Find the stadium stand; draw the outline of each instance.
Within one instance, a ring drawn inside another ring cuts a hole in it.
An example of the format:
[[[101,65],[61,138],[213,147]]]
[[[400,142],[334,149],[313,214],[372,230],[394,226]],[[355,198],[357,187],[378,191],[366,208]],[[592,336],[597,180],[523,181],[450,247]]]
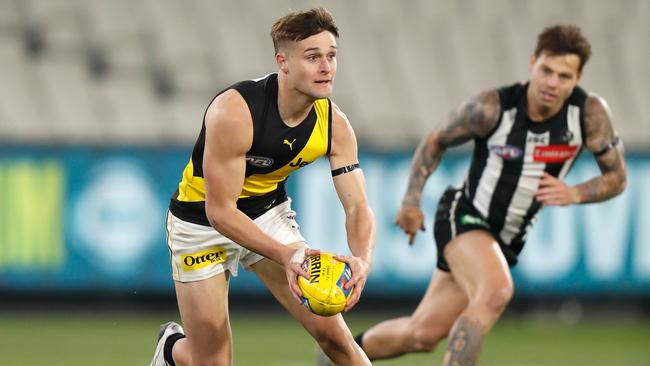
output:
[[[650,118],[640,110],[650,96],[650,71],[645,64],[650,54],[650,3],[643,0],[609,1],[605,0],[493,1],[470,0],[448,1],[417,0],[398,2],[386,0],[331,1],[197,0],[188,1],[66,0],[0,0],[0,141],[14,143],[77,144],[166,144],[189,145],[194,141],[205,106],[217,91],[235,81],[275,71],[269,34],[271,21],[288,10],[322,4],[333,12],[341,30],[339,70],[334,99],[344,108],[356,129],[362,147],[380,149],[410,149],[433,124],[469,93],[527,77],[526,66],[536,35],[544,26],[567,21],[581,25],[593,44],[594,57],[587,67],[583,85],[609,100],[620,133],[629,149],[650,148]]]

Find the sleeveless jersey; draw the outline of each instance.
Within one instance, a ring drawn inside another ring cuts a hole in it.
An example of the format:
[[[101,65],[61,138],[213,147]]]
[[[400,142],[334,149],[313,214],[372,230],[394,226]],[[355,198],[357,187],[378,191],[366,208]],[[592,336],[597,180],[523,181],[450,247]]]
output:
[[[277,106],[278,90],[277,74],[271,74],[259,79],[243,81],[235,84],[221,92],[217,96],[229,89],[235,89],[242,95],[247,104],[251,114],[253,123],[253,143],[246,155],[246,169],[243,187],[237,202],[237,207],[253,220],[277,205],[287,200],[285,184],[290,173],[312,162],[321,156],[329,154],[331,146],[331,130],[332,126],[331,103],[330,99],[320,99],[315,101],[307,117],[297,126],[289,127],[281,119]],[[203,172],[203,156],[205,140],[205,114],[202,128],[189,161],[184,170],[178,189],[172,197],[169,208],[172,214],[182,220],[202,225],[210,226],[205,211],[205,184]]]
[[[561,179],[565,177],[582,149],[584,106],[588,94],[577,86],[557,114],[541,122],[532,122],[527,115],[527,84],[517,84],[498,89],[501,107],[501,115],[498,123],[488,137],[475,139],[475,147],[471,164],[463,189],[463,195],[483,217],[504,244],[515,246],[514,251],[518,252],[526,239],[527,232],[531,228],[542,205],[534,198],[544,171]]]

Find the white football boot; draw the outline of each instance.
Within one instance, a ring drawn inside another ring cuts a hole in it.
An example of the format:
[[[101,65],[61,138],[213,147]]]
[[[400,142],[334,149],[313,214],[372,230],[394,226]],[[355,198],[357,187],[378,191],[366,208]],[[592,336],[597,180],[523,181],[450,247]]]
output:
[[[150,366],[169,366],[170,364],[164,360],[164,346],[166,341],[171,335],[179,333],[184,334],[183,328],[178,324],[174,322],[168,322],[161,325],[158,337],[158,339],[154,355],[152,360]]]

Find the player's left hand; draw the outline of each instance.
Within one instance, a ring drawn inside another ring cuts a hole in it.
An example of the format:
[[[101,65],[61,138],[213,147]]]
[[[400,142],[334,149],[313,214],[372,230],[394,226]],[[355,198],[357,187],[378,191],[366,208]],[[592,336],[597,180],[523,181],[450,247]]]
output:
[[[344,310],[346,312],[353,308],[359,300],[362,292],[365,286],[370,269],[370,262],[359,257],[353,256],[336,255],[335,258],[340,261],[347,263],[350,267],[352,274],[352,278],[344,286],[346,290],[354,286],[354,290],[350,298],[348,299],[347,304]]]
[[[579,202],[579,198],[577,190],[569,186],[563,181],[545,172],[540,181],[536,196],[537,201],[545,205],[564,206],[574,204]]]

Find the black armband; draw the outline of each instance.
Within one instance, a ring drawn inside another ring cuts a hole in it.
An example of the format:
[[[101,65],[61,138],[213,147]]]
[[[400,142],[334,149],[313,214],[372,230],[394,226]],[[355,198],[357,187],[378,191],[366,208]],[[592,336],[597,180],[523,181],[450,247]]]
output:
[[[594,152],[594,156],[598,157],[603,155],[610,149],[615,147],[620,142],[620,138],[618,136],[614,136],[602,149],[596,152]]]
[[[360,163],[357,163],[350,165],[339,168],[331,171],[332,177],[334,177],[343,174],[348,173],[360,167]]]

